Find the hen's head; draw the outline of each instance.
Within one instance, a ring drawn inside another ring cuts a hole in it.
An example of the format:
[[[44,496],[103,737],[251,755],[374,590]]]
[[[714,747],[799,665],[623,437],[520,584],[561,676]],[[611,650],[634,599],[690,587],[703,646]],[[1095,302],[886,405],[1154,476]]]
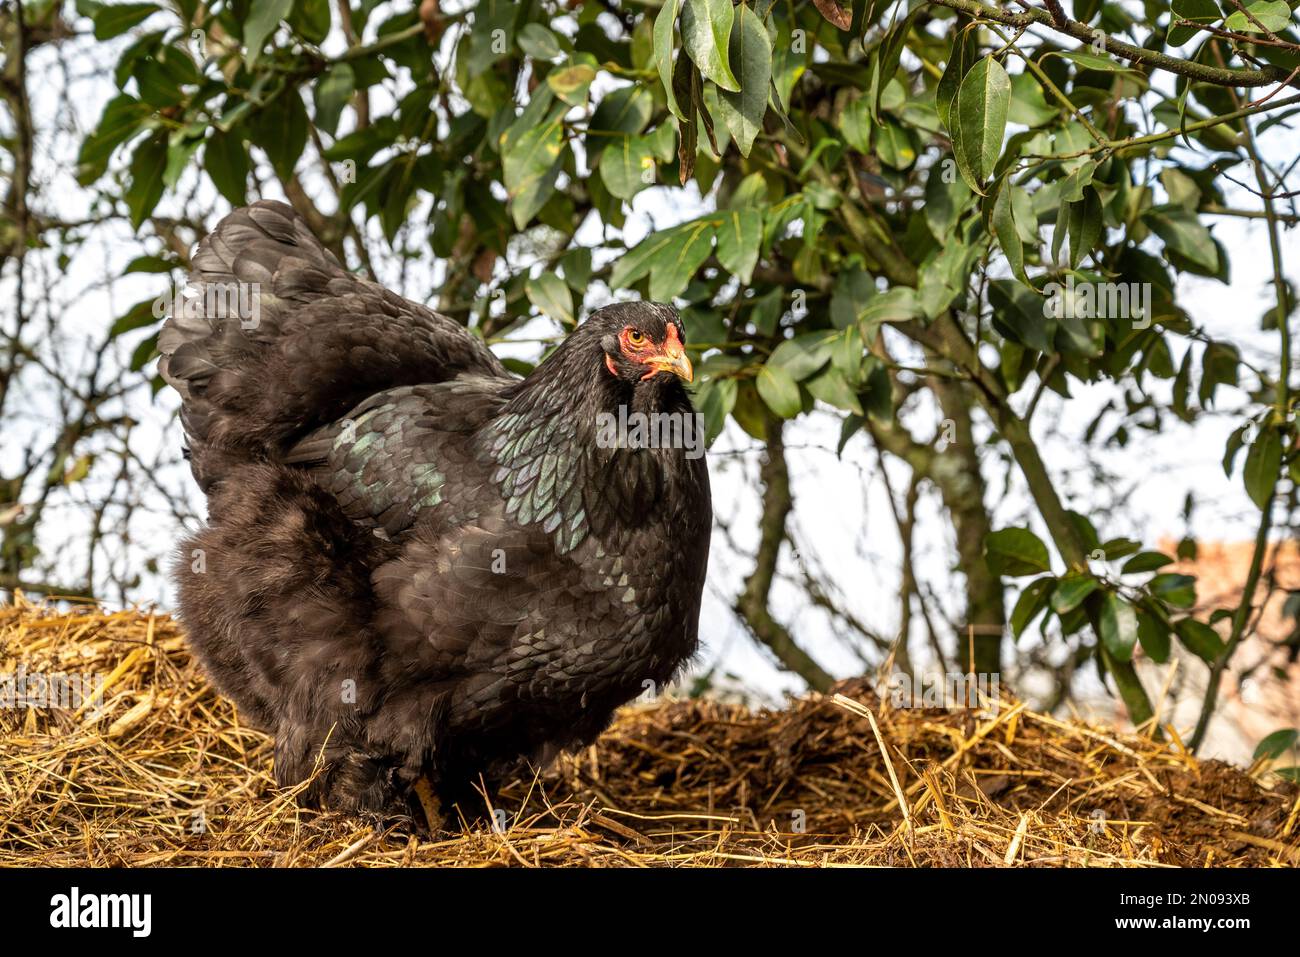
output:
[[[659,303],[629,302],[609,305],[591,314],[583,325],[586,334],[598,339],[602,353],[605,373],[634,387],[639,383],[661,377],[669,378],[675,376],[689,383],[693,378],[692,365],[685,352],[685,332],[680,316],[673,307]]]
[[[575,400],[594,416],[626,405],[633,411],[690,411],[690,400],[682,384],[693,379],[693,367],[685,352],[685,332],[681,317],[672,306],[648,302],[615,303],[592,312],[527,378],[517,383],[511,411],[544,410],[566,414],[574,410]]]

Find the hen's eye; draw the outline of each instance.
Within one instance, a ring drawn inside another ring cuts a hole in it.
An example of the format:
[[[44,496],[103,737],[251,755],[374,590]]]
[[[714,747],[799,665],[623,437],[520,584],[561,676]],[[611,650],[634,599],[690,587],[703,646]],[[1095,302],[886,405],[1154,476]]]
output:
[[[639,331],[634,329],[628,333],[628,340],[630,344],[638,346],[643,344],[645,341],[645,335]]]

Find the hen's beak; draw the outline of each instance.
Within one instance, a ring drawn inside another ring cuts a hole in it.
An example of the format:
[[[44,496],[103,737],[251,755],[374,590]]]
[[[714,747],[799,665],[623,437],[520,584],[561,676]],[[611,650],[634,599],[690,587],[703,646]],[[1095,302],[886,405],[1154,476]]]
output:
[[[647,363],[653,371],[646,376],[653,375],[659,372],[671,372],[687,382],[693,382],[693,368],[689,359],[680,345],[670,343],[664,353],[649,359]]]

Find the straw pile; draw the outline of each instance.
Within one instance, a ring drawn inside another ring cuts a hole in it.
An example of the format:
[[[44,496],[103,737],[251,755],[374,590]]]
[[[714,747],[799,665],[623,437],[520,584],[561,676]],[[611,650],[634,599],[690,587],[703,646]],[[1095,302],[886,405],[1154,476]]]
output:
[[[461,818],[433,836],[415,833],[408,822],[376,822],[302,810],[272,782],[270,739],[242,724],[231,705],[214,694],[187,653],[180,627],[165,615],[37,606],[20,598],[0,611],[0,678],[15,672],[102,675],[105,688],[100,708],[0,708],[0,865],[184,866],[437,865],[488,866],[870,865],[937,866],[1293,866],[1300,861],[1300,790],[1213,761],[1199,762],[1174,745],[1033,713],[1020,704],[999,701],[989,712],[891,709],[859,682],[793,702],[786,711],[756,711],[708,700],[665,701],[626,708],[596,745],[494,795],[481,817]]]

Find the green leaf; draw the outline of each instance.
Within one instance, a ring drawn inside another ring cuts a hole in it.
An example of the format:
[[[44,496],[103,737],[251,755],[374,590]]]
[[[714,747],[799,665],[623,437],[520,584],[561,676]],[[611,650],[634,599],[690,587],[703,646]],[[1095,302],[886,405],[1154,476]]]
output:
[[[1051,56],[1058,56],[1070,60],[1085,69],[1097,70],[1109,72],[1134,72],[1132,69],[1115,60],[1105,56],[1079,50],[1071,51],[1052,51],[1040,58],[1044,60]]]
[[[677,101],[673,87],[674,28],[681,0],[665,0],[654,22],[653,38],[655,63],[666,94],[669,110],[680,120],[685,122],[687,118]]]
[[[1011,94],[1010,79],[1003,67],[989,55],[973,66],[960,85],[954,105],[957,119],[953,142],[954,155],[960,171],[972,189],[983,194],[982,186],[992,172],[1001,152]]]
[[[125,333],[157,324],[161,321],[154,314],[154,299],[138,302],[112,324],[109,334],[110,338],[116,338]]]
[[[1134,647],[1138,639],[1138,618],[1132,605],[1116,594],[1108,592],[1103,599],[1099,617],[1099,629],[1101,639],[1112,656],[1121,661],[1128,661],[1132,659]]]
[[[614,289],[627,288],[648,273],[657,260],[670,253],[671,248],[680,243],[682,226],[674,229],[653,233],[616,261],[610,275],[609,285]]]
[[[1080,202],[1070,204],[1070,212],[1067,227],[1070,243],[1070,268],[1077,268],[1085,255],[1095,247],[1101,237],[1103,228],[1103,218],[1101,202],[1097,190],[1090,186],[1084,190],[1084,199]]]
[[[758,393],[773,413],[784,419],[794,418],[801,411],[802,405],[798,384],[784,368],[769,363],[760,370],[756,382]]]
[[[1275,760],[1297,745],[1300,740],[1300,729],[1280,729],[1263,738],[1253,753],[1253,760],[1257,761],[1262,759]]]
[[[214,126],[223,132],[229,132],[253,112],[253,104],[246,100],[232,101],[232,98],[228,97],[219,117],[215,119]],[[373,129],[352,136],[374,135]]]
[[[1173,559],[1162,553],[1150,551],[1145,551],[1135,555],[1122,566],[1121,573],[1126,574],[1134,574],[1153,571],[1172,563]]]
[[[1212,404],[1215,392],[1219,385],[1237,386],[1238,382],[1240,359],[1240,354],[1235,346],[1229,343],[1218,341],[1211,341],[1206,347],[1202,354],[1201,382],[1198,391],[1198,397],[1203,405],[1208,406]]]
[[[955,134],[955,125],[951,119],[951,110],[962,81],[976,61],[978,50],[978,30],[971,28],[959,28],[956,36],[943,73],[936,89],[936,110],[943,126],[951,132]]]
[[[124,274],[141,273],[167,273],[176,267],[176,263],[162,256],[146,255],[136,257],[129,262],[124,270]]]
[[[94,35],[97,40],[104,41],[120,35],[138,24],[161,8],[155,3],[124,3],[101,6],[93,15]]]
[[[656,166],[650,141],[643,137],[623,134],[602,152],[599,170],[601,178],[611,194],[621,199],[628,200],[641,190],[654,183]]]
[[[590,283],[592,271],[592,259],[591,248],[579,246],[566,253],[560,260],[560,265],[563,270],[565,280],[571,288],[582,295]]]
[[[713,156],[720,158],[726,152],[729,142],[729,133],[722,123],[722,130],[714,120],[717,115],[718,89],[716,84],[703,82],[695,72],[692,77],[692,98],[697,116],[704,128]]]
[[[88,185],[103,175],[115,149],[135,135],[150,122],[155,112],[150,106],[127,94],[120,94],[106,105],[95,131],[86,137],[82,144],[78,157],[77,178],[80,185]]]
[[[660,163],[667,163],[672,161],[676,154],[676,146],[678,137],[677,130],[678,124],[665,118],[665,122],[660,123],[651,133],[645,135],[655,157]]]
[[[566,326],[572,327],[575,323],[574,301],[572,293],[565,281],[552,271],[544,271],[536,277],[528,279],[525,285],[525,292],[530,302],[548,316]]]
[[[963,212],[969,207],[972,195],[964,180],[956,174],[955,163],[950,159],[945,159],[930,168],[927,177],[924,210],[926,221],[934,237],[944,244],[952,243],[956,238],[952,232]]]
[[[1013,275],[1027,286],[1034,287],[1025,272],[1024,259],[1024,251],[1015,217],[1013,195],[1016,190],[1023,192],[1023,188],[1015,185],[1008,177],[1001,183],[996,196],[992,213],[992,223],[996,237],[1007,259]]]
[[[251,69],[260,55],[265,41],[274,31],[282,20],[288,17],[292,9],[293,4],[292,0],[259,0],[249,5],[249,12],[244,24],[243,35],[246,67]]]
[[[897,286],[871,297],[857,315],[864,340],[873,340],[878,327],[886,323],[903,322],[923,315],[916,291],[910,287]]]
[[[183,82],[196,83],[197,76],[192,64],[184,53],[173,48],[164,47],[159,49],[156,56],[142,56],[135,61],[132,74],[136,80],[141,99],[160,110],[177,105],[184,99],[185,95],[181,87]]]
[[[1186,20],[1199,24],[1213,24],[1222,17],[1222,13],[1214,0],[1173,0],[1171,6],[1172,20]],[[1194,26],[1170,25],[1167,36],[1167,43],[1171,46],[1181,46],[1200,33]]]
[[[864,369],[869,360],[858,326],[849,324],[836,340],[832,340],[832,366],[840,371],[847,381],[856,385],[861,383]]]
[[[651,264],[649,290],[651,300],[665,303],[681,293],[707,258],[712,250],[715,228],[707,218],[684,225],[673,231],[676,239],[673,245],[657,254]]]
[[[846,416],[841,426],[840,436],[837,443],[836,453],[838,457],[842,457],[844,450],[848,443],[862,428],[865,423],[865,418],[851,414]]]
[[[307,112],[299,91],[296,87],[289,87],[258,113],[248,125],[252,141],[266,152],[278,177],[284,182],[292,178],[297,163],[306,145],[309,123]]]
[[[1082,602],[1100,586],[1098,579],[1087,573],[1071,573],[1060,578],[1051,600],[1051,608],[1059,615],[1064,615],[1079,607]]]
[[[759,335],[770,336],[775,333],[784,309],[784,301],[783,292],[780,287],[774,287],[765,294],[753,300],[753,305],[749,315]]]
[[[988,566],[995,574],[1014,577],[1050,571],[1050,561],[1047,547],[1033,532],[1023,528],[1007,528],[990,533],[985,539],[985,553]]]
[[[909,132],[899,124],[888,118],[884,118],[879,126],[875,153],[884,165],[894,169],[904,170],[912,166],[916,159],[916,150]]]
[[[872,276],[864,270],[856,267],[840,271],[836,277],[831,291],[830,318],[833,325],[839,329],[844,329],[858,324],[867,309],[878,294]]]
[[[1163,619],[1144,608],[1139,614],[1138,625],[1138,639],[1146,655],[1159,664],[1168,661],[1170,649],[1170,631]]]
[[[758,378],[753,379],[744,379],[739,381],[739,391],[738,398],[733,414],[736,421],[746,433],[762,442],[767,442],[770,415],[766,408],[768,404],[759,393],[757,386]],[[799,390],[795,387],[796,397]]]
[[[473,7],[473,20],[465,63],[469,75],[473,77],[488,73],[494,65],[509,54],[514,41],[514,24],[519,8],[517,0],[478,0]],[[395,16],[388,23],[399,23],[399,17]],[[465,44],[465,37],[460,43]]]
[[[869,83],[867,91],[873,118],[879,121],[881,108],[888,87],[903,92],[895,75],[898,71],[901,54],[920,8],[918,6],[899,23],[896,15],[892,18],[888,32],[876,46],[870,59]]]
[[[1100,547],[1105,559],[1111,561],[1134,554],[1141,549],[1141,544],[1131,539],[1123,538],[1115,538],[1102,543]]]
[[[355,75],[350,65],[346,63],[339,63],[332,67],[314,86],[315,120],[317,127],[331,136],[335,135],[342,111],[355,91]]]
[[[1100,548],[1100,541],[1093,523],[1085,515],[1073,510],[1067,510],[1066,515],[1067,519],[1074,528],[1078,537],[1082,542],[1086,551],[1090,553]]]
[[[1009,110],[1009,121],[1031,127],[1040,126],[1054,120],[1059,114],[1059,109],[1048,105],[1038,81],[1030,72],[1026,71],[1012,76],[1012,98]]]
[[[739,92],[741,87],[732,71],[728,53],[735,14],[732,0],[685,0],[681,21],[684,48],[704,76],[716,83],[724,91]]]
[[[174,188],[194,155],[203,142],[202,138],[187,136],[178,130],[170,135],[168,141],[168,158],[163,174],[163,183],[165,188],[170,189]]]
[[[518,36],[518,42],[520,47],[526,55],[536,60],[549,61],[560,55],[562,51],[556,35],[549,29],[539,23],[528,23],[521,30]]]
[[[291,26],[298,34],[311,43],[320,45],[328,35],[332,23],[330,0],[296,0],[292,15],[288,18]]]
[[[536,123],[528,108],[502,137],[502,163],[504,183],[510,200],[512,218],[517,228],[523,230],[549,198],[559,174],[561,153],[565,145],[563,117],[569,108],[567,104],[561,103],[553,106],[542,122]],[[548,101],[550,94],[548,89],[545,94]]]
[[[646,86],[621,87],[603,96],[591,118],[590,129],[608,134],[638,134],[645,128],[653,114],[654,105],[653,96]],[[592,138],[587,139],[589,149],[599,149],[599,143],[593,143],[593,139],[598,140],[604,137]]]
[[[796,382],[802,381],[821,369],[830,358],[832,350],[828,335],[823,332],[805,333],[781,342],[773,352],[768,362],[784,369]]]
[[[143,221],[153,212],[164,191],[163,176],[168,157],[167,137],[160,133],[141,142],[134,151],[129,171],[130,183],[124,195],[133,228],[138,230]]]
[[[1235,32],[1245,33],[1278,32],[1286,29],[1291,22],[1291,11],[1288,3],[1283,0],[1258,0],[1245,6],[1245,12],[1238,10],[1230,14],[1225,22],[1225,28]]]
[[[142,340],[133,351],[129,361],[129,369],[133,372],[140,372],[148,362],[158,355],[158,334],[156,333]]]
[[[1179,206],[1171,204],[1148,209],[1143,215],[1143,220],[1165,243],[1170,249],[1211,273],[1217,272],[1220,267],[1219,253],[1209,230],[1196,215]]]
[[[1072,203],[1082,201],[1084,197],[1084,190],[1092,181],[1099,165],[1095,160],[1087,159],[1061,179],[1060,196],[1062,203]]]
[[[808,68],[808,53],[806,46],[797,50],[790,27],[787,23],[778,21],[777,26],[777,39],[773,52],[773,84],[775,97],[774,105],[778,111],[784,115],[790,108],[790,99],[793,89]],[[761,20],[767,15],[760,9],[755,9]]]
[[[871,135],[873,127],[870,115],[870,106],[867,97],[859,97],[845,105],[840,115],[839,127],[845,141],[854,149],[865,154],[871,154]]]
[[[1217,632],[1207,624],[1191,618],[1184,618],[1175,623],[1175,630],[1185,647],[1208,664],[1213,664],[1223,652],[1225,645]]]
[[[748,156],[766,113],[772,72],[772,54],[771,43],[765,28],[755,13],[748,7],[741,4],[730,39],[730,61],[734,65],[740,84],[739,92],[722,91],[718,100],[719,111],[742,156]]]
[[[1074,16],[1076,20],[1087,23],[1091,22],[1097,15],[1100,11],[1102,4],[1102,0],[1074,0],[1073,5]]]
[[[572,106],[582,107],[586,102],[591,84],[597,75],[596,67],[586,63],[577,63],[572,65],[552,70],[547,76],[547,85],[558,98]]]
[[[738,393],[738,382],[733,378],[707,380],[695,391],[696,405],[705,421],[707,443],[711,444],[724,428],[727,418],[736,406]]]
[[[1195,587],[1195,578],[1184,574],[1167,573],[1158,575],[1149,583],[1148,587],[1152,594],[1173,606],[1181,608],[1189,608],[1194,604],[1196,596]]]
[[[1047,608],[1057,581],[1052,576],[1045,576],[1032,581],[1020,594],[1014,607],[1009,621],[1014,637],[1018,639],[1031,622]]]
[[[1281,470],[1282,440],[1279,431],[1273,427],[1266,427],[1261,430],[1247,452],[1243,476],[1245,487],[1252,501],[1261,509],[1268,508]]]
[[[866,414],[855,391],[850,385],[842,371],[834,365],[830,365],[821,374],[807,381],[806,386],[809,392],[814,398],[840,409],[851,412],[860,416]]]
[[[725,269],[738,278],[742,284],[749,285],[758,260],[763,233],[763,214],[755,209],[731,209],[721,213],[722,221],[716,231],[718,260]]]
[[[1044,316],[1043,299],[1018,281],[998,279],[989,283],[989,299],[993,309],[993,324],[996,331],[1010,340],[1040,352],[1047,352],[1053,348],[1049,337],[1052,331],[1051,322]]]

